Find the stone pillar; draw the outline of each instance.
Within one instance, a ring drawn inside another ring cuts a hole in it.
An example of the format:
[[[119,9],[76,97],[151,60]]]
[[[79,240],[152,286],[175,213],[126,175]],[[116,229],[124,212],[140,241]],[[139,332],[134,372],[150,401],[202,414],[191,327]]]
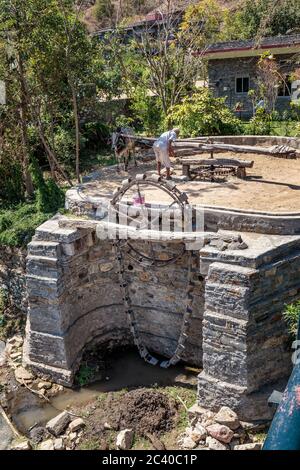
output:
[[[270,268],[255,269],[231,264],[215,263],[210,265],[206,282],[205,297],[205,308],[203,326],[203,372],[199,375],[198,396],[199,405],[213,409],[226,405],[237,411],[242,419],[256,420],[272,417],[267,405],[267,400],[278,380],[288,376],[291,369],[291,353],[288,347],[288,333],[281,314],[284,303],[284,296],[281,291],[281,301],[276,306],[276,270],[270,273]],[[270,283],[270,275],[274,276]]]
[[[128,344],[131,340],[124,313],[122,295],[119,283],[114,253],[110,242],[97,240],[94,233],[88,230],[82,230],[61,228],[56,220],[50,220],[37,229],[34,239],[28,246],[27,268],[28,316],[24,349],[24,362],[35,370],[50,376],[59,383],[69,386],[73,383],[74,374],[78,368],[84,348],[93,342],[104,345],[115,344]]]

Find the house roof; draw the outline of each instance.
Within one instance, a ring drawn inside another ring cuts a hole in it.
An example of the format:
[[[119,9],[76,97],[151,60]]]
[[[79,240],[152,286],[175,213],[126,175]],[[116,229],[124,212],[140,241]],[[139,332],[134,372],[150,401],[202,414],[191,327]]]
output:
[[[276,54],[280,54],[300,52],[300,34],[295,35],[281,36],[261,38],[260,40],[233,41],[221,42],[210,45],[205,52],[206,56],[211,59],[238,57],[257,56],[264,52],[269,50]]]

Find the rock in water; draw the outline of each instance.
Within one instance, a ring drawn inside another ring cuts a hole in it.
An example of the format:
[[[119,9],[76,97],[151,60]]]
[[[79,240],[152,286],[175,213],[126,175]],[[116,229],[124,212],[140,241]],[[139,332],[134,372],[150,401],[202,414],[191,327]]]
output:
[[[224,425],[228,427],[232,430],[234,431],[240,427],[240,423],[237,414],[227,406],[223,406],[214,418],[216,422],[222,425]]]
[[[208,434],[219,441],[227,444],[231,441],[234,435],[233,431],[228,427],[223,425],[217,424],[213,424],[209,426],[208,425],[207,430]]]
[[[49,421],[46,425],[47,430],[52,434],[56,435],[54,436],[59,436],[64,430],[66,428],[70,421],[70,415],[66,412],[62,412],[57,416]]]
[[[133,439],[134,434],[132,429],[125,429],[120,432],[117,437],[116,444],[117,448],[123,450],[128,450],[130,449],[132,445]]]

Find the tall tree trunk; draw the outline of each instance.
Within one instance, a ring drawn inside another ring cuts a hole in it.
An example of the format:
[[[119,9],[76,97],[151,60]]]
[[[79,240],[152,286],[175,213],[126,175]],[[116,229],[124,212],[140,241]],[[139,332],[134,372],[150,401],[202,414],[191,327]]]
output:
[[[71,84],[72,98],[73,108],[75,127],[76,150],[76,175],[78,183],[82,182],[81,181],[80,176],[80,126],[79,121],[78,108],[77,97],[75,88],[73,84]]]
[[[23,61],[19,53],[17,58],[18,62],[18,66],[20,85],[21,97],[20,102],[20,106],[19,110],[21,125],[22,149],[23,154],[22,163],[23,177],[26,190],[26,194],[28,198],[33,197],[34,189],[31,176],[29,170],[29,153],[28,130],[27,126],[28,122],[28,115],[26,87],[25,74]]]

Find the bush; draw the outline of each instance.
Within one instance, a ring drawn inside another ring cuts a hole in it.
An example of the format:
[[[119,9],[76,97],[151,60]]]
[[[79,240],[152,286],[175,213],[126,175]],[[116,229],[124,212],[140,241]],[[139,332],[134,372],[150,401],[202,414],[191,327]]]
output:
[[[31,163],[31,174],[36,189],[35,194],[35,201],[31,203],[21,203],[8,209],[0,211],[0,245],[16,246],[26,246],[30,241],[37,227],[50,218],[64,205],[64,191],[58,187],[54,181],[50,179],[45,181],[37,163]]]
[[[295,128],[295,135],[296,137],[300,137],[300,123],[298,123]]]
[[[270,123],[271,119],[271,115],[268,114],[264,108],[259,108],[256,112],[255,116],[250,120],[249,125],[247,130],[250,134],[255,135],[269,135],[270,133],[271,128]]]
[[[163,125],[163,117],[162,108],[157,97],[147,95],[147,91],[141,88],[137,88],[131,105],[131,109],[135,117],[137,117],[141,124],[143,129],[147,134],[154,135],[158,134],[162,131]]]
[[[0,245],[5,245],[17,247],[22,246],[26,246],[30,241],[36,228],[54,214],[47,214],[37,211],[36,204],[22,204],[11,210],[0,211]]]
[[[283,314],[286,321],[288,325],[290,333],[294,336],[296,336],[298,328],[298,324],[300,316],[300,300],[286,306]]]
[[[184,99],[181,104],[174,106],[167,118],[169,124],[178,125],[181,130],[181,134],[185,137],[193,137],[201,135],[234,135],[242,133],[242,128],[241,121],[233,115],[230,109],[226,106],[224,98],[215,98],[210,90],[206,88],[200,89],[191,96]]]
[[[0,188],[0,200],[2,205],[13,204],[17,203],[24,198],[24,191],[22,175],[22,171],[20,163],[4,156],[0,163],[0,179],[1,183]]]

